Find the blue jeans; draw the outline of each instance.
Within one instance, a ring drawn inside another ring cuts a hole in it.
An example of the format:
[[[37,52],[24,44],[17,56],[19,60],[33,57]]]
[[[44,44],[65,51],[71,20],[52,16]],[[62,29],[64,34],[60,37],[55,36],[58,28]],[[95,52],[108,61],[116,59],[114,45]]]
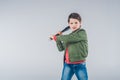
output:
[[[70,64],[64,63],[63,71],[62,72],[62,76],[61,80],[71,80],[72,76],[75,74],[78,80],[88,80],[87,70],[86,67],[86,63],[84,62],[80,64]]]

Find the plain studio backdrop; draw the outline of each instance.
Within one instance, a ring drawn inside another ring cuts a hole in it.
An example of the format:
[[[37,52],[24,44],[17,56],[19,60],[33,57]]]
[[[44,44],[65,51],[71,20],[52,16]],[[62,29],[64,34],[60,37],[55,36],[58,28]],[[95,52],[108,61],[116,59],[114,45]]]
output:
[[[82,17],[82,28],[86,29],[88,35],[89,53],[86,63],[87,65],[89,80],[120,80],[120,63],[119,59],[120,55],[120,46],[119,48],[120,42],[120,35],[119,37],[120,31],[120,0],[57,0],[4,0],[0,0],[0,80],[60,80],[63,64],[63,53],[65,52],[59,52],[57,49],[55,42],[49,40],[49,36],[50,36],[56,33],[61,30],[68,25],[67,22],[68,15],[73,12],[79,12]],[[66,32],[63,34],[67,34],[71,32],[70,30]],[[74,75],[73,80],[76,80],[76,77]]]

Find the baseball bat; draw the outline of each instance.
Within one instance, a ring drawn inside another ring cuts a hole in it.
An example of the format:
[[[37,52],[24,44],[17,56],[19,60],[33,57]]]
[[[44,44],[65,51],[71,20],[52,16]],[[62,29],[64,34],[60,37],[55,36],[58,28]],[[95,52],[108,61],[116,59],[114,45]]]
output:
[[[70,27],[69,26],[65,27],[63,30],[59,31],[62,33],[70,29]],[[55,36],[58,36],[60,34],[55,34]],[[52,40],[52,38],[49,39]]]

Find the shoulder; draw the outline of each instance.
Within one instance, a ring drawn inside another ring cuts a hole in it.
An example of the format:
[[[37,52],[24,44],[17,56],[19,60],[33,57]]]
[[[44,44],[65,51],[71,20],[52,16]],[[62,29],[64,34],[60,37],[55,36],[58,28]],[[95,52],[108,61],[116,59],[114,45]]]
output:
[[[78,34],[81,35],[87,35],[86,30],[82,28],[80,30],[79,28]]]
[[[80,31],[84,31],[86,30],[82,28],[80,29],[78,30]]]
[[[86,34],[86,30],[82,28],[81,28],[76,32],[82,33],[80,32],[85,32]]]

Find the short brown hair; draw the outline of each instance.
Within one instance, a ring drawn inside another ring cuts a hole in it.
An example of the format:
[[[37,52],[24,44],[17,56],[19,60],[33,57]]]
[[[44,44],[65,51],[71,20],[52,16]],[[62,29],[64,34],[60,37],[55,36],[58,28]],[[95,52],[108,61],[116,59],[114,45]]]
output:
[[[68,23],[70,20],[70,18],[77,19],[80,23],[81,21],[82,20],[80,15],[77,13],[71,13],[68,18]]]

